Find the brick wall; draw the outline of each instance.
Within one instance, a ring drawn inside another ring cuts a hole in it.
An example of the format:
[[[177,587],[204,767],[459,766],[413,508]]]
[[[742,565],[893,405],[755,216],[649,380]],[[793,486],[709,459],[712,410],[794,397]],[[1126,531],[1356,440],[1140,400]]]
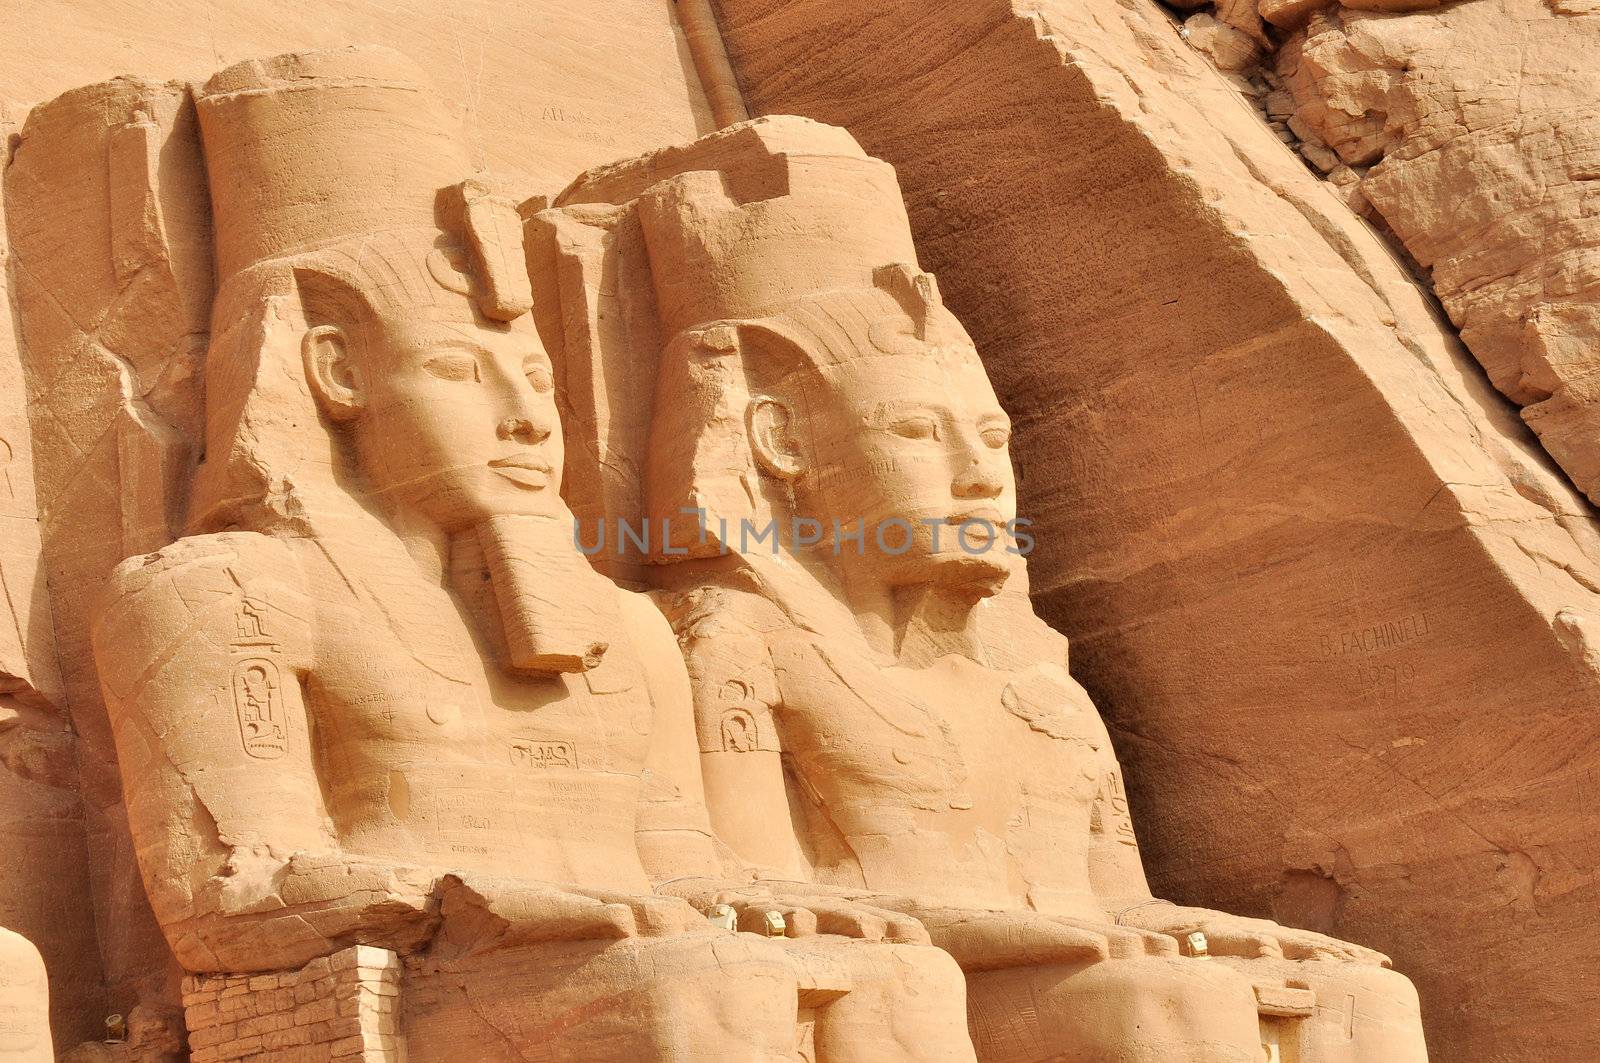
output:
[[[204,975],[185,978],[183,1001],[193,1063],[270,1060],[274,1063],[404,1063],[404,1043],[399,1031],[400,961],[393,951],[358,945],[315,961],[296,971],[250,975]]]

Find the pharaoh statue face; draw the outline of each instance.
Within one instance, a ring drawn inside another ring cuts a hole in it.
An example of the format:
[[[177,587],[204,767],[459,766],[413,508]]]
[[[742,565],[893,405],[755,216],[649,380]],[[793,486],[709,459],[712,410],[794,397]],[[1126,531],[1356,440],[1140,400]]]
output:
[[[495,516],[558,516],[564,512],[558,495],[563,457],[550,360],[526,316],[508,325],[483,319],[466,297],[441,299],[432,305],[385,312],[351,324],[318,324],[305,335],[306,367],[325,412],[350,426],[367,490],[397,508],[415,513],[448,532],[458,532]]]
[[[980,585],[986,594],[998,589],[1013,565],[1004,528],[1015,516],[1015,486],[1009,456],[1010,424],[973,349],[927,347],[919,353],[869,356],[819,369],[820,385],[809,394],[795,449],[797,501],[802,515],[848,525],[859,520],[866,530],[865,555],[883,582],[894,585],[947,580]],[[883,528],[883,544],[876,542],[876,528]]]

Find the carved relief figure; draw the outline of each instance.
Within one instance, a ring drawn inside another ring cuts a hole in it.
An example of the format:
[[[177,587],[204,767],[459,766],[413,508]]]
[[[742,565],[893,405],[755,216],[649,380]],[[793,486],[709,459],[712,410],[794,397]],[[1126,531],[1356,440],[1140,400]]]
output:
[[[804,934],[772,941],[718,929],[682,900],[652,892],[652,880],[721,874],[704,808],[689,689],[670,629],[649,601],[597,575],[573,546],[570,515],[558,492],[563,461],[551,366],[527,313],[532,301],[513,207],[472,165],[416,71],[392,52],[351,50],[242,63],[216,75],[196,97],[215,219],[219,287],[206,369],[206,430],[185,539],[119,566],[96,617],[95,645],[145,883],[173,951],[192,973],[293,968],[355,942],[406,953],[405,1024],[411,1059],[651,1059],[792,1059],[798,1035],[816,1059],[969,1059],[960,973],[913,921],[835,898],[807,907],[741,900],[742,921]]]
[[[1032,614],[1017,541],[1008,423],[971,342],[916,261],[892,169],[866,157],[843,132],[794,119],[766,119],[591,176],[565,198],[633,201],[647,242],[665,344],[655,400],[647,512],[685,526],[658,553],[663,602],[674,619],[693,679],[713,825],[757,876],[751,889],[798,905],[818,895],[849,897],[918,916],[968,972],[970,1023],[981,1059],[1184,1060],[1423,1061],[1415,990],[1376,953],[1310,932],[1153,899],[1145,878],[1115,753],[1097,710],[1067,670],[1067,642]],[[754,720],[755,741],[729,741],[730,708]],[[683,883],[680,890],[706,904],[716,890]]]

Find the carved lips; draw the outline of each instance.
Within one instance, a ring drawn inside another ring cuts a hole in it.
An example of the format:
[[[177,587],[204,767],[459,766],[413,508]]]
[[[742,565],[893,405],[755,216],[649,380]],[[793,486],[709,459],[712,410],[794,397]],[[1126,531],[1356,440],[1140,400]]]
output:
[[[532,490],[540,490],[547,486],[552,469],[548,462],[538,456],[529,454],[519,454],[492,460],[487,464],[505,478],[521,487]]]
[[[945,521],[952,534],[959,535],[968,549],[984,551],[990,548],[1003,536],[1007,521],[997,508],[985,507],[949,516]]]

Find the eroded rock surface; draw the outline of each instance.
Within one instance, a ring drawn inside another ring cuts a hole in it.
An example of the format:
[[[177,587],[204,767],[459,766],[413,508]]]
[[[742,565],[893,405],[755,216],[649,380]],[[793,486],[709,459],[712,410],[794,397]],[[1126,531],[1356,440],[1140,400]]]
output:
[[[0,923],[37,943],[46,956],[55,986],[51,997],[59,1039],[68,1044],[99,1033],[106,1002],[96,932],[83,803],[80,798],[76,741],[69,719],[58,662],[53,616],[42,549],[26,388],[12,307],[11,258],[7,237],[0,231],[0,854]],[[0,104],[0,137],[13,132],[4,104]]]
[[[1319,15],[1288,41],[1275,60],[1301,122],[1351,166],[1362,168],[1361,192],[1415,260],[1429,271],[1436,292],[1495,386],[1516,403],[1553,457],[1592,501],[1600,499],[1600,212],[1600,81],[1594,65],[1600,52],[1600,13],[1588,5],[1544,0],[1471,0],[1406,15],[1422,5],[1356,5]]]

